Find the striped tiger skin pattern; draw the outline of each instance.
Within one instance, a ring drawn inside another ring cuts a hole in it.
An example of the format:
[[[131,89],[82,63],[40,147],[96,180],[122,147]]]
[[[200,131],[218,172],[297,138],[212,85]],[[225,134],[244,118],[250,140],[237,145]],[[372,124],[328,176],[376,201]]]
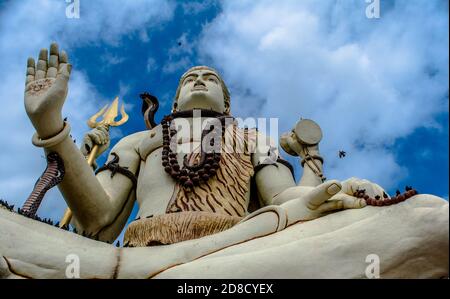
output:
[[[204,212],[181,212],[176,213],[157,215],[150,218],[143,218],[130,223],[124,235],[124,247],[140,247],[161,245],[165,245],[203,237],[223,231],[230,228],[239,222],[243,218],[235,216],[234,217],[216,213]]]
[[[45,170],[36,183],[33,190],[24,204],[21,210],[25,213],[30,216],[35,216],[40,205],[47,191],[49,190],[61,182],[64,176],[64,165],[61,159],[58,154],[53,152],[47,155],[47,166]]]
[[[220,165],[215,176],[195,187],[190,191],[178,186],[170,203],[166,212],[171,213],[185,211],[198,211],[215,213],[233,216],[244,217],[247,213],[250,183],[254,170],[251,159],[250,145],[255,144],[256,134],[255,130],[246,130],[238,128],[234,125],[230,125],[226,130],[225,135],[226,142],[223,142]],[[190,158],[196,158],[196,154],[192,154]]]
[[[191,192],[186,190],[178,183],[165,214],[139,219],[131,223],[125,232],[124,241],[125,246],[137,247],[170,244],[202,237],[220,232],[230,228],[239,222],[242,218],[248,214],[248,203],[250,183],[254,170],[251,159],[251,146],[255,144],[256,136],[256,130],[243,130],[230,125],[225,133],[226,142],[222,145],[222,152],[220,164],[216,176],[212,177],[207,181],[195,186]],[[189,159],[199,159],[199,153],[190,155]]]

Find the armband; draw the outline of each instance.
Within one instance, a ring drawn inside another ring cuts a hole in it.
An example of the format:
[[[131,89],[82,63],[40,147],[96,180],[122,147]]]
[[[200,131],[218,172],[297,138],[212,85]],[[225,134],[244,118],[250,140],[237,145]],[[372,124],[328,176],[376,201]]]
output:
[[[135,175],[130,171],[129,172],[128,167],[121,167],[119,164],[119,157],[116,153],[112,153],[110,154],[115,157],[112,160],[101,167],[95,172],[96,175],[101,172],[106,170],[110,170],[112,172],[111,173],[110,177],[113,178],[117,172],[127,177],[132,181],[133,185],[133,189],[136,189],[137,185],[137,179]]]

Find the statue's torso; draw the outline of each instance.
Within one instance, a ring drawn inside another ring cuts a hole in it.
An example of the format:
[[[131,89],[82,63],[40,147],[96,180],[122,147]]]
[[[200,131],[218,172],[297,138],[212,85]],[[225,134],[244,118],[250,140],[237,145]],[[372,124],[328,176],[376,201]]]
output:
[[[139,205],[138,217],[142,218],[174,212],[198,210],[240,217],[245,216],[248,212],[251,178],[253,174],[253,167],[250,154],[246,153],[222,153],[221,166],[216,176],[212,178],[206,183],[202,183],[191,192],[187,191],[169,175],[165,171],[162,165],[162,128],[158,126],[151,130],[139,133],[140,137],[138,142],[134,145],[141,158],[136,194],[136,198]],[[193,138],[178,136],[178,145],[192,149],[198,148],[200,141]],[[178,153],[176,158],[182,166],[185,153]]]

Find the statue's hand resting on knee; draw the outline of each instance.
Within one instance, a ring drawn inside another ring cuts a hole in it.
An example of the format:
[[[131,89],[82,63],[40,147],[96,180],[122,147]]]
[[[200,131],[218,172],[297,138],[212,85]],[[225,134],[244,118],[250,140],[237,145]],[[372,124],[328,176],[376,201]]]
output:
[[[366,206],[366,201],[362,198],[358,198],[354,196],[355,192],[359,190],[364,190],[365,194],[373,198],[383,198],[388,197],[380,186],[367,180],[362,180],[357,178],[353,178],[340,182],[336,180],[331,180],[321,183],[325,179],[322,173],[323,161],[322,157],[320,156],[318,144],[321,139],[322,134],[319,126],[310,120],[300,120],[291,132],[284,134],[281,138],[280,143],[283,149],[291,155],[301,157],[304,170],[298,186],[288,188],[276,195],[273,199],[272,203],[276,205],[282,205],[290,210],[289,221],[309,220],[317,218],[337,210],[360,208]]]
[[[356,209],[365,207],[367,202],[362,198],[358,198],[353,195],[356,190],[365,190],[367,195],[373,198],[379,195],[381,199],[386,192],[378,185],[368,181],[355,178],[351,178],[342,182],[335,180],[327,181],[315,187],[299,186],[293,187],[286,190],[274,198],[273,204],[282,206],[288,211],[289,217],[289,225],[298,221],[315,219],[334,211],[349,209]]]
[[[63,51],[59,52],[58,45],[54,42],[50,47],[50,56],[47,49],[42,49],[39,54],[37,65],[32,57],[28,59],[26,76],[25,99],[25,108],[28,115],[40,138],[45,139],[53,136],[57,134],[62,130],[64,125],[61,112],[68,90],[68,85],[71,69],[66,52]]]

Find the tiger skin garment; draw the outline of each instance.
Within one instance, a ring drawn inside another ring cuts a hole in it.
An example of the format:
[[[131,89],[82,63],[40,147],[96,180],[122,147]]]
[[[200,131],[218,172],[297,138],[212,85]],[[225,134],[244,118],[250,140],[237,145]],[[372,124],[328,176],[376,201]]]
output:
[[[200,183],[191,190],[186,190],[177,182],[175,190],[166,210],[166,214],[156,216],[149,218],[140,219],[131,223],[127,229],[124,239],[124,244],[130,247],[148,246],[169,244],[202,237],[229,229],[241,220],[248,214],[250,186],[254,171],[251,154],[255,150],[257,133],[255,129],[242,129],[230,124],[226,129],[222,142],[222,154],[219,168],[216,175],[205,182]],[[199,158],[199,153],[193,153],[187,158],[191,160]]]

